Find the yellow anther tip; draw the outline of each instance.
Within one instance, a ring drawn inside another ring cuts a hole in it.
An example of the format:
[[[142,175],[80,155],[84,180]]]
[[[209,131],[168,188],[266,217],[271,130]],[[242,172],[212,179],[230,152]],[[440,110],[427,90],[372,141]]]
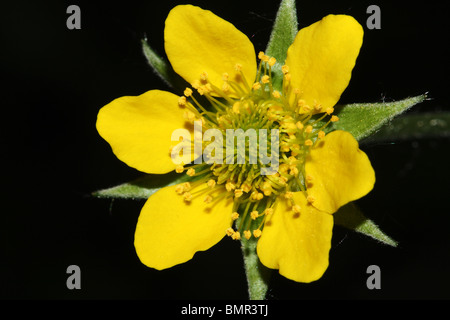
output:
[[[175,169],[176,173],[182,173],[184,171],[184,167],[181,165],[177,165]]]
[[[237,220],[239,218],[239,214],[237,212],[233,212],[231,215],[232,220]]]
[[[300,213],[301,209],[300,205],[295,205],[293,206],[292,207],[292,211],[295,213]]]
[[[178,104],[181,108],[182,107],[186,106],[186,101],[187,101],[185,96],[183,96],[179,98],[178,100]]]
[[[210,179],[207,183],[208,187],[213,188],[215,187],[216,183],[216,181],[212,179]]]
[[[192,199],[192,194],[189,192],[185,192],[183,195],[183,197],[186,202],[190,202]]]
[[[234,192],[235,197],[238,198],[242,196],[243,194],[243,190],[241,189],[236,189]]]
[[[312,146],[313,144],[312,140],[311,139],[307,139],[305,142],[305,145],[308,146]]]
[[[273,67],[275,65],[276,61],[277,60],[273,57],[270,57],[268,61],[269,66]]]
[[[261,84],[259,82],[255,82],[252,86],[253,91],[254,90],[257,90],[261,88]]]
[[[184,95],[187,97],[191,96],[193,92],[192,89],[188,88],[187,87],[184,91]]]
[[[251,232],[248,230],[246,230],[242,233],[244,233],[244,236],[248,241],[251,237]]]
[[[236,64],[235,65],[235,69],[238,73],[239,72],[242,70],[242,65],[238,63]]]
[[[314,203],[315,199],[316,198],[310,195],[307,196],[307,200],[310,204]]]
[[[204,202],[207,203],[211,203],[213,199],[213,197],[209,195],[207,195],[206,197],[205,195]]]
[[[255,238],[259,238],[261,236],[262,232],[260,229],[257,229],[253,231],[253,234]]]
[[[207,72],[203,72],[200,74],[200,78],[202,81],[206,81],[208,77],[208,76]]]
[[[188,176],[192,176],[191,177],[195,175],[195,169],[191,168],[189,168],[186,173]]]
[[[338,116],[334,115],[331,117],[331,122],[335,122],[339,121],[339,120]]]

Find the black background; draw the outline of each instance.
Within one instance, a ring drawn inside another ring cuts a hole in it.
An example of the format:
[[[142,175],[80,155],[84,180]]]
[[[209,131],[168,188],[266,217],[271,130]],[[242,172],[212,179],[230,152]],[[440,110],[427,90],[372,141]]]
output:
[[[247,293],[239,243],[226,238],[208,251],[197,253],[191,261],[164,271],[149,269],[140,263],[133,248],[134,229],[143,201],[97,199],[90,196],[90,192],[131,180],[142,175],[115,158],[108,145],[96,132],[95,123],[98,110],[113,99],[126,95],[138,95],[150,89],[169,89],[152,73],[141,52],[140,41],[145,35],[158,53],[163,54],[163,33],[165,17],[174,5],[188,2],[172,0],[157,4],[151,1],[76,1],[26,1],[2,4],[0,61],[3,80],[1,106],[1,156],[2,160],[0,218],[0,298],[5,299],[247,299]],[[365,213],[400,244],[398,248],[383,246],[363,236],[335,226],[329,268],[319,281],[309,284],[294,283],[274,273],[268,294],[270,299],[449,299],[450,271],[450,212],[448,203],[449,153],[450,142],[448,137],[361,145],[371,160],[377,176],[375,189],[358,203]],[[431,99],[413,108],[410,113],[449,111],[448,98],[448,7],[439,2],[354,1],[297,1],[299,27],[305,27],[330,13],[341,13],[353,15],[365,28],[364,43],[349,86],[340,102],[367,102],[392,101],[428,92]],[[192,2],[231,22],[251,39],[257,52],[265,49],[279,1],[198,1]],[[68,30],[66,9],[72,3],[81,7],[81,30]],[[366,9],[372,3],[381,7],[381,30],[368,30]],[[381,267],[381,290],[367,290],[367,267],[373,264]],[[73,264],[81,267],[81,290],[68,290],[66,268]]]

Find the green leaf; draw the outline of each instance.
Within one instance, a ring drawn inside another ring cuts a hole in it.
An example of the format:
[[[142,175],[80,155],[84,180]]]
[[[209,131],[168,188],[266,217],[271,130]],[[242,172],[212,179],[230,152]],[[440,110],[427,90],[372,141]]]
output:
[[[275,88],[281,88],[283,76],[281,70],[281,66],[285,63],[288,48],[292,43],[298,31],[298,24],[295,0],[283,0],[280,5],[271,34],[268,44],[265,51],[266,55],[276,58],[277,62],[272,68],[272,82]]]
[[[333,123],[327,127],[325,131],[340,130],[344,130],[349,132],[359,141],[369,136],[374,133],[384,125],[390,122],[392,119],[401,114],[413,106],[424,101],[428,97],[424,94],[418,96],[394,102],[382,103],[361,103],[349,104],[335,107],[335,112],[339,117],[340,121]]]
[[[394,240],[381,231],[379,227],[371,220],[365,217],[358,207],[353,203],[349,203],[338,210],[334,215],[335,223],[339,225],[365,235],[381,242],[381,243],[395,247],[399,244]]]
[[[173,89],[182,90],[186,87],[186,82],[177,74],[175,72],[170,64],[167,59],[163,58],[154,51],[149,44],[146,39],[141,39],[143,53],[146,58],[148,63],[152,68],[156,75],[157,75],[168,85]]]
[[[412,139],[437,138],[442,137],[450,137],[450,112],[437,112],[435,113],[430,113],[408,114],[395,119],[387,125],[382,127],[379,131],[364,141],[365,142],[394,141]]]

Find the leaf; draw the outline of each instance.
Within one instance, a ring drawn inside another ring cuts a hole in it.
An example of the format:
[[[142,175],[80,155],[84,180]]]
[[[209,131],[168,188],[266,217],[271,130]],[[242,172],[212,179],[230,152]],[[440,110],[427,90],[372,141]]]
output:
[[[382,127],[379,131],[364,141],[365,142],[394,141],[412,139],[417,139],[446,137],[450,137],[450,112],[436,112],[432,113],[408,114],[393,120],[392,122],[387,125]]]
[[[170,64],[167,59],[164,58],[157,54],[150,46],[146,39],[141,39],[143,53],[146,58],[148,63],[152,68],[156,75],[157,75],[168,85],[173,89],[183,90],[186,86],[186,82],[177,74],[175,72]]]
[[[374,133],[384,125],[390,122],[392,119],[401,114],[413,106],[425,100],[427,96],[425,94],[395,102],[381,103],[361,103],[349,104],[335,107],[335,112],[339,117],[340,121],[332,123],[325,131],[340,130],[344,130],[349,132],[359,141],[369,136]]]
[[[267,55],[276,58],[277,62],[272,68],[272,82],[275,88],[281,88],[283,77],[281,66],[285,63],[288,48],[293,42],[298,31],[298,24],[295,0],[283,0],[280,5],[265,53]]]
[[[354,231],[365,235],[381,242],[384,244],[392,246],[397,247],[398,243],[394,240],[381,231],[379,227],[371,220],[365,217],[358,207],[353,203],[349,203],[338,210],[334,215],[335,223],[338,225],[345,227]]]

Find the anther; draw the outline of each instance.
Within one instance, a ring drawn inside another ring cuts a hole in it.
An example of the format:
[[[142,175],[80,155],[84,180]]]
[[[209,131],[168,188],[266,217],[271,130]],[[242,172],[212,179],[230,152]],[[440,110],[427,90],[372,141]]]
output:
[[[187,97],[191,96],[193,92],[192,89],[188,88],[187,87],[184,91],[184,95]]]
[[[272,92],[272,96],[276,99],[280,98],[281,96],[280,92],[279,92],[275,90]]]
[[[254,220],[256,220],[259,216],[259,212],[255,210],[256,211],[252,211],[250,214],[250,217]]]
[[[277,60],[273,57],[270,57],[268,61],[269,66],[272,67],[275,65],[276,61]]]
[[[268,216],[272,215],[274,211],[273,212],[273,208],[266,208],[264,212],[266,216],[267,215]]]
[[[323,139],[325,136],[325,132],[323,131],[319,131],[318,136],[319,139]]]
[[[185,107],[186,105],[186,98],[185,96],[181,96],[178,100],[178,105],[181,107]]]
[[[235,69],[238,73],[239,72],[242,70],[242,65],[238,63],[236,64],[235,65]]]
[[[330,107],[326,109],[326,113],[329,115],[330,115],[334,112],[334,108]]]
[[[184,193],[184,187],[181,185],[177,185],[175,188],[175,192],[178,194],[180,194],[180,195]]]
[[[188,176],[192,176],[191,177],[195,175],[195,169],[191,168],[189,168],[186,173]]]
[[[242,233],[244,233],[244,237],[248,240],[249,240],[251,236],[251,232],[248,230],[246,230]]]
[[[233,240],[239,240],[241,239],[239,231],[237,231],[233,233],[231,237],[232,237]]]
[[[238,198],[242,196],[243,194],[243,190],[241,189],[236,189],[234,192],[235,199],[236,198]]]
[[[186,183],[182,183],[184,184],[182,185],[185,191],[190,191],[191,189],[191,184],[188,182],[184,182]]]
[[[207,183],[208,187],[213,188],[215,187],[216,183],[216,181],[212,179],[210,179]]]
[[[307,198],[308,203],[312,204],[315,200],[315,197],[314,197],[310,195],[308,195]]]
[[[184,201],[189,202],[192,200],[192,194],[189,192],[185,192],[183,195]]]
[[[292,206],[292,211],[297,214],[300,213],[301,209],[300,205],[299,205],[295,204],[297,205]]]
[[[283,65],[281,68],[281,69],[284,75],[285,74],[286,75],[289,71],[289,67],[287,65]]]
[[[184,169],[183,165],[177,165],[175,170],[177,174],[178,173],[182,173],[184,170]]]
[[[233,221],[238,219],[239,218],[239,214],[237,212],[233,212],[231,215],[231,218]]]
[[[255,238],[259,238],[261,236],[262,232],[260,229],[257,229],[253,231],[253,235]]]
[[[286,199],[288,200],[293,198],[293,192],[289,191],[287,191],[287,193],[286,191],[284,195],[285,199]]]
[[[270,77],[268,75],[264,75],[261,79],[261,82],[264,84],[268,84],[270,81]]]
[[[236,187],[233,183],[229,182],[228,181],[225,185],[226,190],[229,192],[230,192],[236,188]]]
[[[247,183],[243,183],[241,186],[241,188],[245,193],[249,193],[247,192],[251,191],[252,187],[252,185]]]
[[[304,144],[307,146],[312,146],[313,144],[313,143],[311,139],[307,139]]]
[[[213,199],[214,198],[210,195],[206,195],[204,199],[204,202],[207,203],[211,203]]]
[[[261,88],[261,84],[259,82],[255,82],[252,86],[253,91],[254,90],[257,90]]]
[[[202,72],[200,76],[200,78],[202,81],[206,81],[208,77],[208,74],[206,72]]]
[[[234,233],[236,231],[232,230],[234,229],[230,227],[226,229],[226,234],[231,237]]]
[[[332,122],[336,122],[340,120],[339,119],[338,116],[334,115],[332,116],[330,121]]]

